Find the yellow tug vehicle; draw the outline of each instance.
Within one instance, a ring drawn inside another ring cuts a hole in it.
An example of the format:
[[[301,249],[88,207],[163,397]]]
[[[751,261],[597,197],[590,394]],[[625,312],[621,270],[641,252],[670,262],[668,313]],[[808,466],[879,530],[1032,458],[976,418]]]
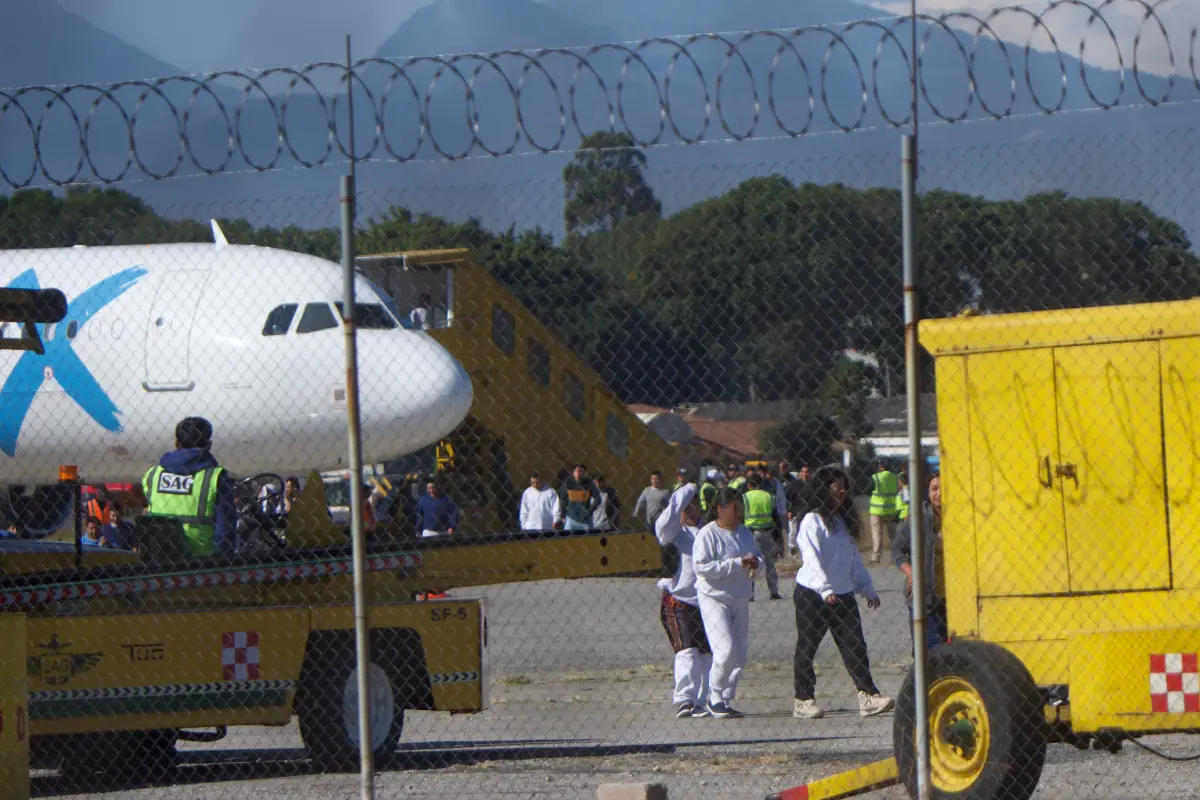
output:
[[[29,739],[7,741],[16,724],[0,725],[4,773],[14,781],[4,796],[28,796],[28,767],[22,768],[24,743],[32,766],[61,769],[64,778],[87,783],[108,779],[152,783],[167,780],[175,765],[177,740],[213,741],[237,725],[285,726],[295,717],[312,762],[320,770],[354,769],[359,761],[351,553],[347,531],[330,522],[321,479],[313,472],[282,529],[268,531],[262,551],[246,556],[157,561],[155,538],[172,534],[159,519],[138,518],[138,553],[77,547],[65,542],[8,540],[0,544],[0,622],[24,621],[25,681],[0,680],[0,698],[11,721],[19,708]],[[384,530],[372,535],[367,554],[373,749],[380,760],[396,749],[406,709],[472,713],[487,707],[487,621],[483,599],[413,600],[419,594],[463,587],[547,579],[659,574],[660,548],[652,535],[638,532],[572,533],[557,532],[450,536],[406,541]]]

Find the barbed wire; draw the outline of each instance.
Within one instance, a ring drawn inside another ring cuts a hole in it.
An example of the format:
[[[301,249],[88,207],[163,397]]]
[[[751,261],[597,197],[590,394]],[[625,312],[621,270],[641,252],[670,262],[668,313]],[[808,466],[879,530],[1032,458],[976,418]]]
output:
[[[0,166],[0,179],[12,189],[32,185],[42,176],[50,184],[123,181],[135,170],[154,180],[186,174],[320,166],[344,159],[409,161],[422,156],[453,160],[481,154],[494,156],[570,149],[595,130],[624,131],[639,146],[707,141],[714,127],[733,140],[911,124],[911,98],[901,92],[890,102],[887,86],[911,71],[909,17],[893,17],[791,29],[705,34],[594,46],[391,59],[371,56],[348,65],[321,61],[298,67],[229,71],[102,84],[26,87],[0,92],[0,141],[17,126],[23,141]],[[1170,0],[1107,0],[1095,5],[1079,0],[1055,0],[1039,13],[1017,5],[979,14],[961,11],[919,16],[918,87],[924,113],[949,124],[970,118],[1003,119],[1025,113],[1053,114],[1067,109],[1074,58],[1089,107],[1106,110],[1127,103],[1131,86],[1140,102],[1157,105],[1176,99],[1181,83],[1200,91],[1196,26],[1191,30],[1186,53],[1178,55],[1158,10]],[[1128,53],[1104,14],[1119,3],[1135,5],[1143,15]],[[1107,38],[1116,52],[1115,91],[1106,95],[1086,58]],[[343,135],[347,82],[372,134],[365,146],[350,146]],[[1071,9],[1089,15],[1076,54],[1052,30],[1056,16]],[[1144,39],[1162,38],[1168,73],[1151,75],[1138,62]],[[940,64],[932,79],[926,70],[931,48],[945,38],[961,71],[949,78]],[[1022,46],[999,34],[1013,20],[1024,20],[1030,28]],[[1035,79],[1034,59],[1057,61],[1055,80]],[[966,94],[955,107],[943,96],[947,83]],[[1003,79],[981,80],[983,57]],[[1185,54],[1191,79],[1177,72]],[[533,112],[550,107],[549,120]],[[304,114],[308,123],[289,122]]]

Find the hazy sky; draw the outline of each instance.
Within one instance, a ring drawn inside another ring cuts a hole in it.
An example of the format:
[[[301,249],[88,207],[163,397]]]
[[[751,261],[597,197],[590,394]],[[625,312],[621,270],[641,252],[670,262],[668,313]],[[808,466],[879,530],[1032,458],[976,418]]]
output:
[[[414,11],[432,0],[206,0],[202,2],[180,2],[176,0],[58,0],[63,6],[162,60],[192,73],[228,69],[273,67],[322,60],[340,60],[344,55],[344,35],[351,34],[356,55],[370,55]]]
[[[373,52],[412,12],[433,0],[207,0],[201,4],[166,0],[59,0],[64,6],[162,60],[192,72],[291,65],[343,57],[345,33],[353,37],[356,55]],[[1188,59],[1191,33],[1200,23],[1200,0],[1161,0],[1157,5],[1175,55],[1175,71],[1190,78]],[[1119,41],[1127,70],[1131,65],[1134,38],[1140,26],[1143,7],[1131,0],[1115,0],[1104,12]],[[1080,40],[1087,27],[1086,12],[1063,5],[1050,16],[1051,28],[1064,51],[1078,56]],[[992,7],[1017,3],[1035,10],[1047,6],[1043,0],[918,0],[920,12],[931,13],[965,9],[985,13]],[[1163,37],[1155,27],[1147,26],[1138,50],[1138,65],[1153,72],[1168,73],[1170,65]],[[1102,25],[1092,25],[1086,53],[1088,63],[1111,68],[1117,66],[1116,50]],[[1024,45],[1032,28],[1029,19],[1008,13],[996,27],[999,35]],[[874,4],[889,13],[908,13],[908,0],[874,0]],[[1037,49],[1049,48],[1045,32],[1038,32],[1032,42]]]
[[[1142,37],[1137,50],[1138,68],[1166,75],[1171,71],[1170,52],[1174,53],[1176,74],[1191,78],[1190,58],[1192,33],[1200,23],[1200,1],[1190,0],[1147,0],[1156,9],[1167,34],[1166,40],[1152,19],[1143,25],[1144,6],[1132,0],[1116,0],[1103,10],[1104,19],[1112,29],[1112,36],[1104,25],[1098,22],[1088,26],[1088,13],[1081,8],[1061,5],[1044,19],[1064,53],[1079,56],[1081,42],[1086,34],[1085,58],[1089,64],[1109,68],[1118,68],[1117,47],[1112,43],[1115,35],[1126,70],[1131,70],[1134,39],[1141,28]],[[1044,0],[918,0],[918,12],[933,14],[959,10],[969,10],[985,18],[991,9],[1004,6],[1019,5],[1034,11],[1043,10],[1050,4]],[[1006,12],[998,18],[994,27],[998,35],[1023,46],[1034,32],[1033,45],[1036,49],[1050,49],[1049,39],[1044,31],[1035,31],[1033,21],[1027,16]],[[893,13],[909,13],[909,0],[874,0],[873,4]],[[979,25],[963,21],[960,27],[974,34]],[[1200,43],[1196,43],[1196,56],[1200,62]],[[1091,5],[1101,5],[1098,0]]]

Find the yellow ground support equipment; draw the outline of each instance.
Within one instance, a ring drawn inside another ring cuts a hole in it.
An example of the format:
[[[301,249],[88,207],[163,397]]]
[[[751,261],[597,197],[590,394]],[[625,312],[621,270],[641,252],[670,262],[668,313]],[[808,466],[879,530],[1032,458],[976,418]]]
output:
[[[1116,751],[1122,741],[1153,733],[1200,731],[1200,490],[1200,301],[1174,302],[924,321],[920,329],[921,344],[936,358],[946,592],[951,643],[931,652],[929,706],[934,797],[1025,800],[1037,787],[1049,742]],[[911,675],[898,700],[894,736],[899,776],[915,797]]]

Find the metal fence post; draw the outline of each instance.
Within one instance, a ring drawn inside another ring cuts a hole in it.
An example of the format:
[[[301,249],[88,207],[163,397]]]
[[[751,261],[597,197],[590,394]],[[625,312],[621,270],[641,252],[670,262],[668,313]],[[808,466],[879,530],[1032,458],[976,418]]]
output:
[[[928,700],[926,592],[924,510],[921,493],[924,472],[922,460],[920,407],[921,385],[918,323],[920,318],[919,291],[919,273],[916,255],[916,156],[915,137],[906,134],[902,140],[902,181],[903,268],[905,331],[905,355],[909,448],[909,473],[912,582],[912,605],[914,652],[915,734],[917,757],[917,777],[918,799],[925,800],[931,799],[927,698]]]
[[[364,530],[362,485],[363,475],[355,303],[355,237],[356,191],[353,110],[353,67],[350,37],[346,36],[346,86],[347,90],[349,174],[341,177],[340,191],[343,283],[343,312],[346,364],[346,391],[349,450],[348,456],[355,618],[356,659],[361,791],[362,800],[374,800],[374,774],[372,733],[370,723],[370,632],[366,591],[366,539]]]

